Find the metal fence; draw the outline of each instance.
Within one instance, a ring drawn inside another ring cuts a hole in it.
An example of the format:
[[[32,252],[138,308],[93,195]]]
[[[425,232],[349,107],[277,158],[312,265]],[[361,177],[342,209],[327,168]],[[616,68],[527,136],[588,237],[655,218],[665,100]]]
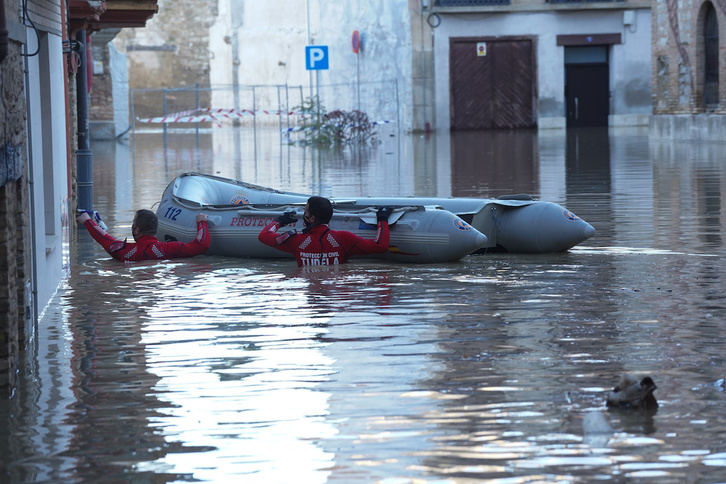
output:
[[[226,124],[251,127],[255,130],[259,127],[278,128],[282,138],[287,139],[286,133],[297,126],[301,118],[299,108],[307,98],[316,97],[327,113],[334,110],[352,111],[356,109],[366,113],[372,122],[396,123],[400,130],[400,103],[397,80],[388,81],[314,86],[268,85],[245,86],[239,85],[197,85],[190,87],[150,89],[132,89],[129,93],[133,135],[140,130],[162,130],[165,134],[176,130],[209,129]]]

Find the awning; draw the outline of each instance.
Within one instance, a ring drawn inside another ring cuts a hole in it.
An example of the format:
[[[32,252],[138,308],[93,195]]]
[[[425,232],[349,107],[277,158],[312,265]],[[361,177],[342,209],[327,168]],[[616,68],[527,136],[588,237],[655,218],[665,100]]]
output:
[[[76,32],[83,29],[90,33],[106,29],[144,27],[149,19],[158,12],[158,0],[107,0],[103,1],[93,0],[69,0],[68,2],[71,32]]]

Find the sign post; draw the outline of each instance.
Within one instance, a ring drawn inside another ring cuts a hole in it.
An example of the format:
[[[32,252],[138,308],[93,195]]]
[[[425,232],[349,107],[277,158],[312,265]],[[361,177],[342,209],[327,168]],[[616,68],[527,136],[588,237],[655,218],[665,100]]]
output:
[[[352,50],[356,55],[357,81],[357,108],[360,112],[360,58],[358,54],[360,49],[361,44],[360,39],[360,35],[358,31],[354,30],[352,34],[351,41]]]
[[[358,54],[360,47],[360,36],[358,31],[354,30],[352,34],[352,38],[351,41],[352,45],[352,49],[354,53]]]
[[[319,45],[313,45],[311,46],[306,46],[305,51],[305,57],[306,69],[310,71],[318,71],[316,74],[316,103],[319,110],[320,106],[319,87],[319,82],[318,75],[320,70],[328,70],[329,68],[328,46]],[[318,112],[318,119],[321,113]]]

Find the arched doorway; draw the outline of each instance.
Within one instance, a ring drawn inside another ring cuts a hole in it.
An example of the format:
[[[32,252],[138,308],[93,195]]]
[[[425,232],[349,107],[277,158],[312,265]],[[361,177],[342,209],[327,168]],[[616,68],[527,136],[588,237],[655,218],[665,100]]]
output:
[[[705,64],[704,69],[704,103],[707,109],[718,105],[719,103],[719,41],[718,22],[715,9],[711,3],[707,3],[704,18],[704,60]]]

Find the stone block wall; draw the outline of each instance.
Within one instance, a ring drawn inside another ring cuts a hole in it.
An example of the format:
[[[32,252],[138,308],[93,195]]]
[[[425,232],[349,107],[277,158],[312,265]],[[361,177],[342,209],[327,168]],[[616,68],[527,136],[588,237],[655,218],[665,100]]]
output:
[[[162,89],[194,86],[198,84],[208,87],[210,83],[210,59],[213,55],[209,47],[209,29],[217,15],[217,1],[203,2],[196,0],[158,0],[159,11],[147,23],[144,29],[122,29],[112,42],[118,51],[128,57],[128,89]],[[134,99],[135,117],[157,116],[164,112],[164,98],[160,92],[137,95]],[[184,94],[173,95],[168,98],[167,113],[188,109],[193,105],[195,93],[190,91]],[[208,94],[202,94],[200,105],[209,105]],[[93,105],[100,101],[101,93],[92,93]],[[104,55],[109,55],[107,47]]]
[[[217,15],[216,2],[200,2],[196,0],[160,0],[158,13],[149,21],[145,29],[124,29],[117,37],[115,44],[120,51],[127,53],[129,60],[129,88],[168,87],[192,86],[197,83],[209,85],[209,29]]]
[[[92,49],[94,63],[98,63],[103,72],[97,73],[95,66],[91,85],[89,111],[89,118],[92,120],[114,120],[114,114],[112,86],[112,81],[109,69],[109,53],[107,44],[102,42],[96,42],[96,36],[93,36]]]
[[[7,56],[0,66],[2,70],[0,95],[2,99],[2,115],[0,119],[0,398],[9,396],[15,384],[20,349],[24,347],[26,315],[26,284],[29,280],[29,244],[27,168],[25,140],[26,110],[24,92],[23,65],[20,43],[10,41]]]
[[[93,33],[91,40],[91,49],[93,62],[92,75],[90,79],[90,95],[89,114],[91,139],[101,139],[108,140],[116,138],[114,91],[114,81],[111,70],[111,63],[109,45],[120,29],[109,29]]]

